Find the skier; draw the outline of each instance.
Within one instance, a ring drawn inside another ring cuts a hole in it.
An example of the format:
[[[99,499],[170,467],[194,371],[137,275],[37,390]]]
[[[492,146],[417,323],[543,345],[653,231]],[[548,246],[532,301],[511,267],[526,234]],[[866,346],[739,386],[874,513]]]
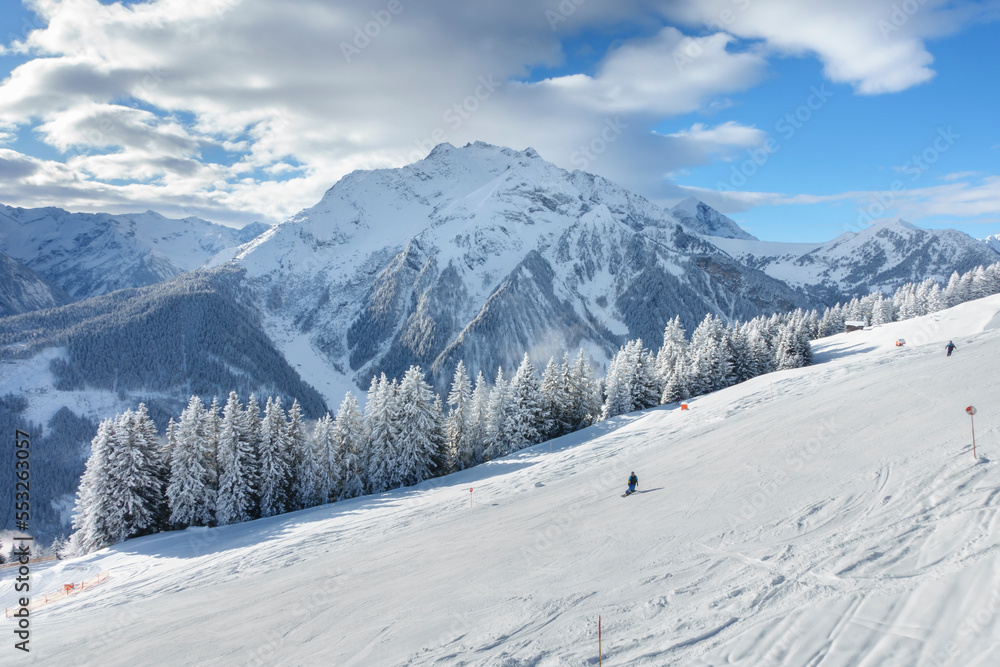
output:
[[[638,484],[638,479],[636,475],[633,470],[628,480],[628,490],[625,495],[628,495],[635,492]]]
[[[947,353],[946,356],[950,357],[953,351],[957,348],[952,341],[949,341],[949,342],[946,346]]]

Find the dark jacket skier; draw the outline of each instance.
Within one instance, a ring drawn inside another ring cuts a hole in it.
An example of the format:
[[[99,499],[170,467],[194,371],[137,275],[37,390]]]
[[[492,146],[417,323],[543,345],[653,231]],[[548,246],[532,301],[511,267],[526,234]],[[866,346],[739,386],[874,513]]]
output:
[[[947,353],[946,356],[950,357],[953,351],[957,348],[952,341],[949,341],[949,342],[946,346]]]
[[[636,475],[633,470],[628,480],[628,492],[626,493],[631,493],[635,492],[638,483],[638,479]]]

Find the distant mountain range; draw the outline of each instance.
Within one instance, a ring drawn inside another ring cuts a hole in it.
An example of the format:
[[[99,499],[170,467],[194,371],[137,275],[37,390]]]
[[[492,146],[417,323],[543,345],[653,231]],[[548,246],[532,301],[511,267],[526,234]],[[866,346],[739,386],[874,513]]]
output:
[[[269,227],[258,222],[238,230],[194,217],[170,219],[151,211],[139,214],[112,215],[108,214],[70,213],[58,208],[23,209],[0,205],[0,251],[23,264],[77,301],[119,289],[156,284],[187,271],[197,269],[218,253],[247,242]]]

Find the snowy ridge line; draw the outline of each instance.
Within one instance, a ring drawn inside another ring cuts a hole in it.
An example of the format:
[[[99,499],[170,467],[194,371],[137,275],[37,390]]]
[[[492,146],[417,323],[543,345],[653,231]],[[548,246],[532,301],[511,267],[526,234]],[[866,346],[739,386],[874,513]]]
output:
[[[91,579],[83,581],[78,585],[74,583],[65,585],[62,590],[46,594],[40,598],[36,596],[31,598],[27,609],[31,611],[66,598],[80,593],[107,581],[110,575],[110,570],[105,570]],[[23,607],[16,607],[14,608],[6,608],[5,612],[6,618],[11,618],[16,611]]]

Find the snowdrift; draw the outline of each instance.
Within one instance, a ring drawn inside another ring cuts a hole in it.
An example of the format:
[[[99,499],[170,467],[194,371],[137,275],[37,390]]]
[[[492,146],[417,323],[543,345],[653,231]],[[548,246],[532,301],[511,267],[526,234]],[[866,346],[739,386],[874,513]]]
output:
[[[96,589],[33,612],[31,656],[17,659],[55,664],[259,664],[556,666],[598,664],[597,619],[602,617],[604,665],[1000,665],[1000,450],[997,431],[1000,366],[1000,295],[925,317],[818,341],[816,366],[771,374],[690,402],[690,411],[667,406],[627,415],[488,464],[410,488],[234,526],[149,536],[79,559],[35,566],[31,586],[40,593],[109,569],[112,577]],[[626,477],[634,469],[641,493],[622,500]],[[14,598],[11,576],[3,574],[0,602],[9,607]],[[977,460],[971,452],[970,404],[976,406]],[[951,338],[959,349],[946,359],[943,345]]]

